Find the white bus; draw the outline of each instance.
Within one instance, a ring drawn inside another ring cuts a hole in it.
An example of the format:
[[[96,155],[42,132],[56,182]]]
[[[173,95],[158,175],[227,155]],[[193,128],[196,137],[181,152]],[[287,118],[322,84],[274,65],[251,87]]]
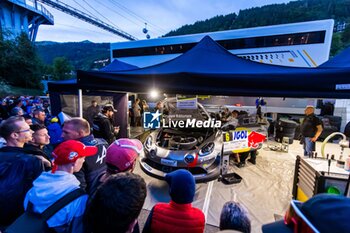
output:
[[[315,67],[323,63],[328,60],[332,38],[334,24],[334,20],[321,20],[315,21],[287,24],[223,31],[187,35],[152,39],[126,42],[111,43],[111,60],[117,59],[139,67],[145,67],[167,61],[176,57],[189,50],[197,44],[205,35],[209,35],[213,39],[232,53],[240,57],[254,61],[276,65],[290,66],[295,67]]]

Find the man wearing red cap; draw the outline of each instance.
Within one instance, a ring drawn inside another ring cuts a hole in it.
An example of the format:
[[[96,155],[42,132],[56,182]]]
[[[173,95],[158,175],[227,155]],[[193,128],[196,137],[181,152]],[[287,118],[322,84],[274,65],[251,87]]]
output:
[[[73,173],[80,170],[85,159],[85,157],[94,155],[97,151],[97,148],[93,146],[86,146],[79,141],[71,140],[67,140],[56,147],[52,154],[54,158],[52,172],[44,172],[33,182],[33,186],[26,195],[24,203],[25,209],[27,208],[30,201],[33,205],[33,211],[36,212],[41,213],[58,200],[69,193],[79,188],[79,182]],[[48,219],[47,223],[50,228],[54,228],[58,232],[68,232],[68,228],[73,232],[78,233],[83,232],[82,220],[85,209],[86,202],[88,197],[87,195],[83,195],[74,200]]]
[[[122,138],[115,141],[108,147],[106,157],[106,161],[107,169],[101,174],[97,178],[94,182],[91,188],[91,193],[94,193],[98,186],[105,182],[111,175],[116,174],[122,172],[132,172],[136,164],[136,160],[139,155],[143,149],[143,145],[139,140],[135,139]]]

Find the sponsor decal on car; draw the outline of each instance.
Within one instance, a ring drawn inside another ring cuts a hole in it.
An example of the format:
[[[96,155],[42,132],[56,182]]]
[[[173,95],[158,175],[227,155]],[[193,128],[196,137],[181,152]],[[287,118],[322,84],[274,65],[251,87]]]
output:
[[[161,160],[161,164],[169,166],[176,167],[177,165],[177,161],[175,160],[171,160],[162,158]]]
[[[224,148],[224,152],[228,152],[239,153],[250,151],[252,149],[256,149],[258,148],[260,144],[264,142],[266,138],[266,135],[253,131],[250,130],[246,128],[238,128],[234,131],[226,132],[223,136]]]

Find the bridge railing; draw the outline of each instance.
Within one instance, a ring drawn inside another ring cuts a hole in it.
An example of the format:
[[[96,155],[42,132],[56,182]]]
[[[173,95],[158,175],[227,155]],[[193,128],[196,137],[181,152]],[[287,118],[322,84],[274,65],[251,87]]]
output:
[[[19,5],[28,9],[33,10],[44,15],[47,19],[53,23],[54,21],[54,17],[43,5],[39,3],[35,0],[6,0],[14,4]]]

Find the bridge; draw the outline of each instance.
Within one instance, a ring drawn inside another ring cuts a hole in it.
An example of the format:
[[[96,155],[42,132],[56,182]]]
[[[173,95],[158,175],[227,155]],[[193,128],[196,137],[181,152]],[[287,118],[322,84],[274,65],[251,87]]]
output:
[[[58,0],[36,0],[45,4],[77,18],[91,24],[117,35],[124,38],[128,40],[137,40],[137,38],[117,28],[102,21],[101,20],[86,13],[70,6]]]
[[[52,14],[42,5],[34,1],[18,0],[6,0],[4,1],[0,1],[0,29],[4,34],[8,38],[14,38],[23,32],[28,33],[30,41],[35,41],[35,40],[40,24],[54,25],[54,18]]]
[[[82,11],[72,7],[58,0],[0,0],[0,32],[4,32],[7,38],[14,38],[22,32],[27,33],[31,41],[35,41],[39,28],[40,24],[54,25],[54,16],[41,4],[39,2],[59,10],[65,13],[105,30],[128,40],[137,40],[137,38],[115,27],[104,22],[97,18]]]

